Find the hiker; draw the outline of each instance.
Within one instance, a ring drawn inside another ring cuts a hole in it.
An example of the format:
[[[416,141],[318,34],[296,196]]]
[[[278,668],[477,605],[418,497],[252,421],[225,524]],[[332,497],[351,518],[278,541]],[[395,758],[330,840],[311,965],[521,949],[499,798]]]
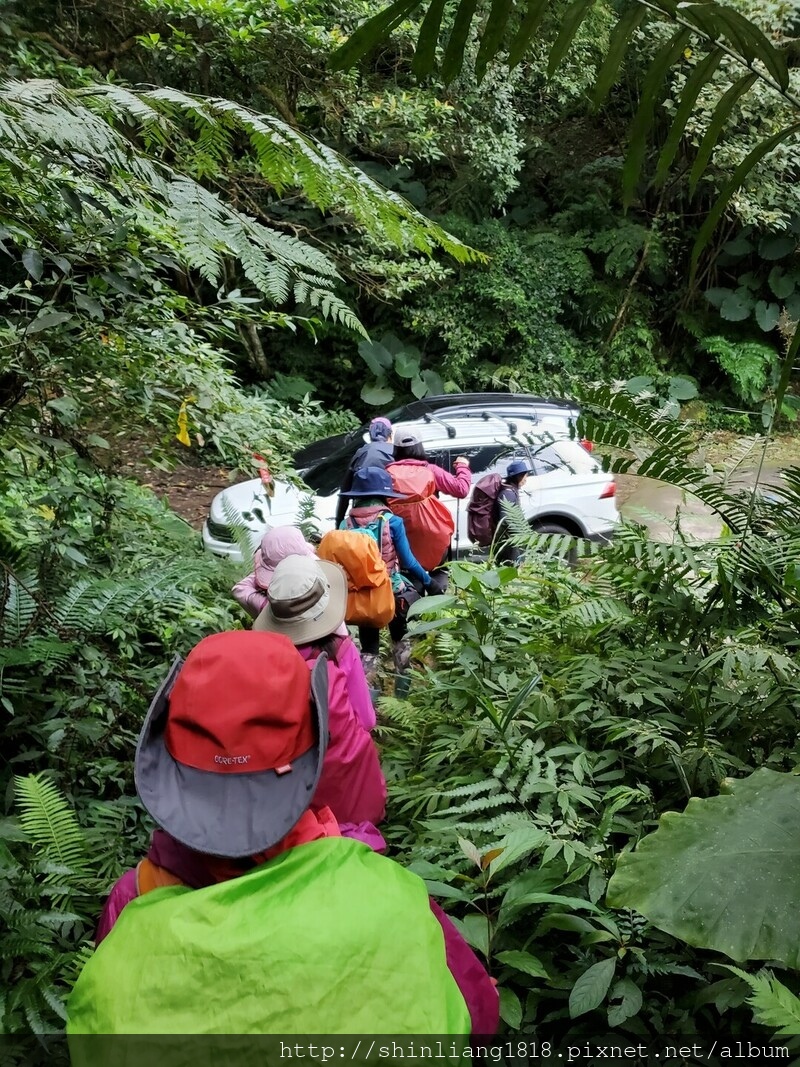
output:
[[[342,482],[335,520],[336,527],[340,528],[347,509],[347,496],[352,486],[355,472],[363,467],[378,467],[384,469],[394,460],[393,439],[393,425],[387,417],[376,417],[369,424],[369,442],[361,446],[356,452]]]
[[[495,559],[501,563],[517,564],[522,554],[522,549],[512,543],[507,521],[503,514],[503,503],[520,506],[520,491],[533,471],[524,460],[513,460],[508,466],[496,499],[495,516],[496,523],[494,541],[496,546]]]
[[[378,467],[365,466],[355,472],[350,490],[341,495],[351,498],[351,507],[341,527],[345,529],[368,529],[377,543],[391,581],[395,602],[395,616],[388,624],[393,647],[393,661],[398,674],[406,670],[410,660],[410,642],[406,636],[408,608],[421,596],[412,579],[426,592],[432,589],[431,575],[420,564],[411,550],[406,533],[404,520],[389,510],[388,501],[402,499],[394,490],[389,472]],[[373,688],[379,660],[380,628],[363,624],[358,629],[362,658],[368,683]]]
[[[347,581],[343,570],[335,564],[302,556],[288,556],[277,565],[268,589],[269,603],[253,623],[253,631],[279,633],[289,638],[310,668],[323,653],[327,656],[329,703],[328,712],[330,733],[326,761],[315,799],[317,803],[329,806],[345,831],[379,849],[386,846],[376,826],[385,815],[386,787],[375,745],[370,734],[376,723],[375,712],[369,694],[359,652],[349,635],[342,637],[338,632],[344,618],[347,595]],[[368,712],[355,706],[348,695],[353,677],[367,693]]]
[[[423,444],[414,435],[404,434],[394,444],[394,460],[387,468],[395,490],[401,497],[389,503],[391,510],[404,519],[407,535],[411,550],[422,566],[430,572],[436,592],[444,592],[447,587],[447,574],[441,567],[450,557],[451,539],[456,528],[448,508],[437,498],[440,491],[460,499],[467,498],[471,489],[471,474],[469,462],[465,456],[457,456],[454,462],[455,476],[428,461]]]
[[[70,1040],[84,1034],[492,1034],[498,1026],[498,997],[492,982],[451,921],[428,896],[422,878],[356,841],[342,837],[332,812],[316,802],[316,786],[323,772],[329,730],[326,655],[319,656],[311,673],[289,640],[273,633],[238,631],[208,636],[190,652],[179,674],[173,671],[148,712],[136,751],[135,778],[140,799],[172,845],[150,854],[124,876],[128,901],[78,978],[67,1003],[67,1033]]]
[[[232,597],[254,618],[263,610],[267,602],[266,591],[277,564],[288,555],[298,555],[311,557],[315,555],[314,547],[306,541],[302,532],[294,526],[281,526],[266,530],[253,558],[254,570],[232,588]]]
[[[516,506],[520,505],[520,491],[532,469],[523,460],[514,460],[509,464],[504,477],[497,473],[487,474],[476,483],[467,511],[467,529],[469,540],[482,547],[494,546],[496,562],[517,564],[523,551],[513,544],[507,521],[504,517],[502,503],[505,502]]]
[[[254,557],[255,570],[234,586],[232,591],[234,598],[255,618],[266,606],[268,601],[267,588],[274,574],[276,566],[289,555],[296,555],[314,559],[316,554],[314,547],[305,540],[301,531],[294,527],[277,527],[266,532]],[[358,652],[351,639],[352,650],[343,646],[341,654],[347,679],[348,695],[363,727],[371,730],[375,724],[375,713],[370,692],[363,672],[352,667],[352,660],[358,657]],[[343,621],[335,632],[335,636],[343,639],[349,639],[348,628]]]

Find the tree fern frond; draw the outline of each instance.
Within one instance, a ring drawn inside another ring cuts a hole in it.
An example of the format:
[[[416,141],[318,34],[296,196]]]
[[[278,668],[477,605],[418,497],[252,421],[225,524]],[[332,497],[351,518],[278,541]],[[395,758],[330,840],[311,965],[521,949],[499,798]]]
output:
[[[38,582],[35,575],[27,575],[17,576],[9,571],[3,571],[4,596],[0,609],[0,635],[10,643],[20,638],[32,623],[38,608],[33,592],[37,588]]]
[[[72,810],[59,790],[42,773],[14,778],[15,798],[20,811],[20,824],[33,846],[44,858],[76,872],[86,870],[88,866],[88,852],[85,837]]]

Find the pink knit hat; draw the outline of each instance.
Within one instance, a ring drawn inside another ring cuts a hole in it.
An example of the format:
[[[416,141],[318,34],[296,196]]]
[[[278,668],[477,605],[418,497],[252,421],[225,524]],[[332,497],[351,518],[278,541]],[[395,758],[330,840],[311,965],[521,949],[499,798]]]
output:
[[[266,591],[271,580],[276,566],[287,556],[296,555],[311,557],[315,556],[314,547],[307,542],[298,528],[291,526],[283,526],[270,529],[264,535],[260,545],[254,555],[254,565],[256,584],[262,591]]]

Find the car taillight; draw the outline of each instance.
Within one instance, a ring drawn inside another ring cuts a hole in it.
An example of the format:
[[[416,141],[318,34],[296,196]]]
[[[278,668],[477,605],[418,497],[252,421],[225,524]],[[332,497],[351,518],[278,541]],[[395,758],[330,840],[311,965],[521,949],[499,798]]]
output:
[[[616,488],[616,484],[612,481],[604,488],[600,495],[599,499],[611,498],[615,496]]]
[[[593,450],[593,443],[591,440],[583,438],[580,443],[581,445],[586,451],[591,453]]]

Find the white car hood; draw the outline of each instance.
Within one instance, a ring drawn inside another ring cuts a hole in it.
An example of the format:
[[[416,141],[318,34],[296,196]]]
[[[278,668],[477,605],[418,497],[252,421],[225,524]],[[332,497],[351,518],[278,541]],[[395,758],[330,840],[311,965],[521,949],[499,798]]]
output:
[[[259,478],[231,486],[222,491],[213,499],[210,510],[210,518],[217,523],[228,525],[239,516],[251,532],[258,533],[272,526],[292,525],[299,521],[302,498],[308,495],[288,482],[278,481],[274,482],[274,495],[269,499]],[[311,497],[314,504],[313,520],[322,532],[334,526],[338,493],[327,497]],[[223,500],[230,506],[226,510],[223,506]]]

